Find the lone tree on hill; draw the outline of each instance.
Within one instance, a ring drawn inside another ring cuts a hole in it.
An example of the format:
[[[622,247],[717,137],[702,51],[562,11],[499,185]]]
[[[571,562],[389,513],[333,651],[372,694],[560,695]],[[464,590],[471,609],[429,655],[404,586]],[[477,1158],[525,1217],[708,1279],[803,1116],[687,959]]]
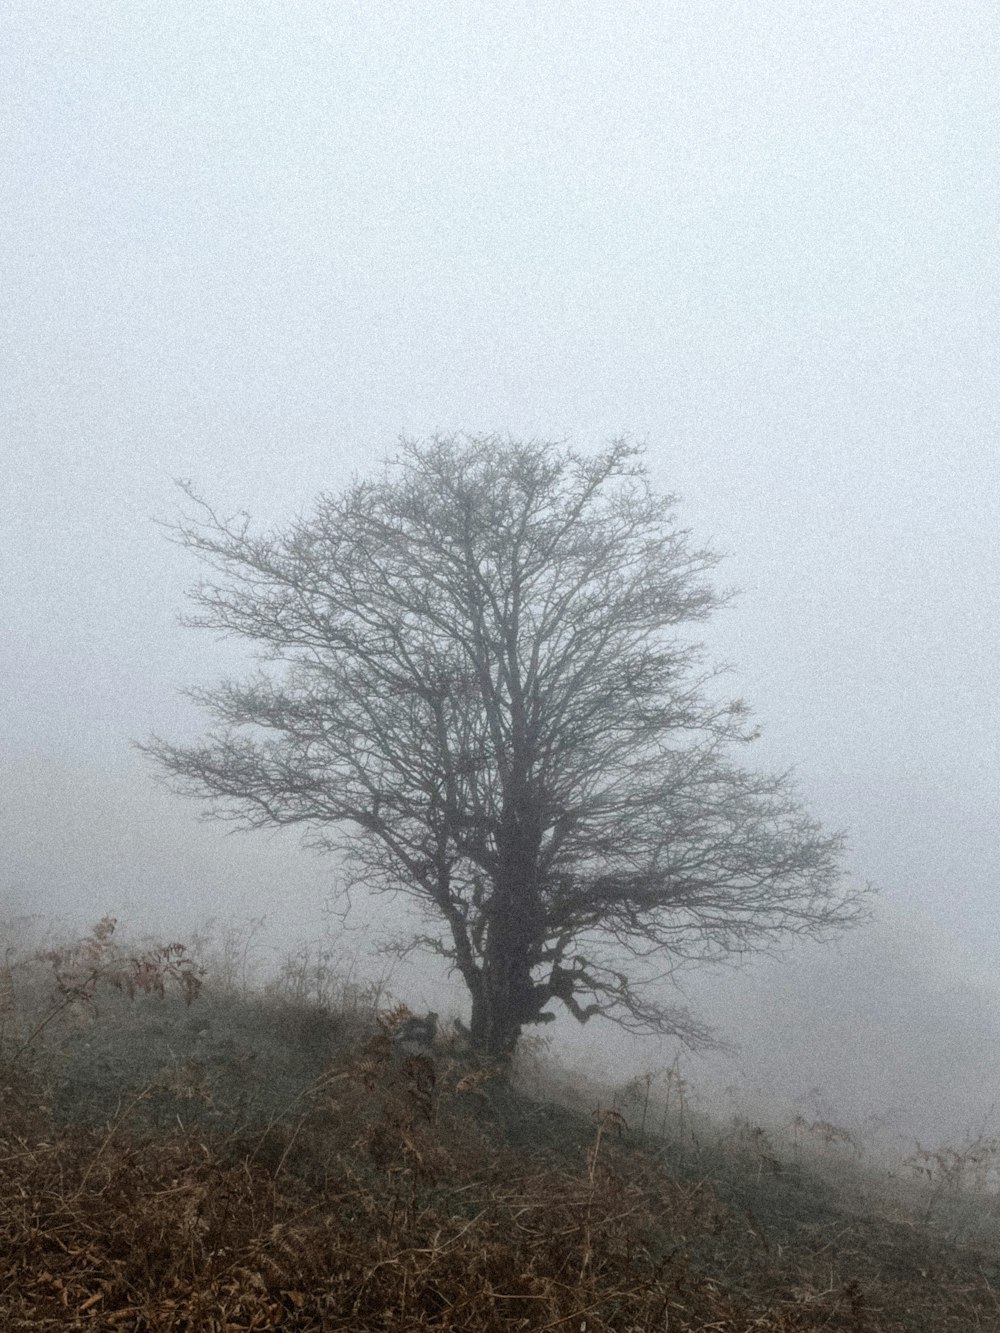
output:
[[[247,680],[190,692],[217,724],[202,743],[179,747],[156,738],[142,747],[170,775],[174,788],[210,800],[212,814],[252,828],[301,824],[315,848],[345,852],[356,884],[409,895],[421,905],[425,931],[406,945],[435,951],[461,973],[471,995],[471,1046],[485,1058],[509,1056],[524,1026],[550,1021],[556,1000],[581,1022],[604,1013],[630,1030],[672,1032],[694,1042],[708,1035],[685,1011],[660,1002],[664,980],[681,965],[769,947],[786,934],[820,935],[856,920],[863,905],[840,877],[841,835],[827,835],[801,807],[785,777],[755,774],[732,763],[729,751],[754,739],[742,701],[718,701],[699,647],[676,636],[680,626],[704,620],[726,600],[704,578],[718,557],[693,547],[673,518],[675,499],[652,491],[637,447],[620,441],[591,457],[554,444],[440,436],[404,446],[380,479],[355,481],[343,494],[320,496],[313,514],[280,533],[253,535],[247,515],[225,520],[184,486],[199,515],[174,527],[173,536],[215,572],[190,593],[199,612],[184,621],[259,643],[264,668]]]

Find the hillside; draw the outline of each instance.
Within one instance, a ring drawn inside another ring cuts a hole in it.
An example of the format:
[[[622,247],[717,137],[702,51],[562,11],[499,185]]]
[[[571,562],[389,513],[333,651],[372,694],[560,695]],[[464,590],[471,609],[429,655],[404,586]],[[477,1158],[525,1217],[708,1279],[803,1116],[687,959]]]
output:
[[[507,1088],[492,1070],[477,1068],[444,1036],[429,1051],[402,1050],[392,1037],[407,1011],[353,986],[327,987],[326,1004],[293,987],[244,992],[198,973],[181,947],[126,949],[106,922],[85,942],[10,962],[0,995],[4,1060],[0,1109],[0,1328],[15,1330],[457,1330],[667,1330],[678,1333],[850,1330],[855,1333],[1000,1329],[997,1201],[986,1172],[991,1145],[912,1160],[910,1178],[893,1180],[858,1161],[847,1134],[817,1121],[783,1144],[757,1125],[712,1126],[689,1114],[682,1096],[651,1101],[650,1082],[603,1095],[559,1081],[543,1063]]]

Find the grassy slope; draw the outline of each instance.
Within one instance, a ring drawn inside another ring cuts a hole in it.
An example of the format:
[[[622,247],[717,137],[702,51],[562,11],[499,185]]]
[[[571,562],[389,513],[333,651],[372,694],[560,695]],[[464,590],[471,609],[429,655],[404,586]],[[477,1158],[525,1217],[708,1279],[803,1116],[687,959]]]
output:
[[[174,975],[137,972],[106,938],[90,950],[49,961],[71,1002],[14,1061],[26,1032],[51,1010],[43,979],[27,969],[8,977],[0,1115],[0,1329],[290,1330],[528,1329],[705,1331],[852,1330],[856,1333],[998,1329],[996,1243],[959,1244],[888,1196],[872,1193],[862,1172],[850,1183],[777,1159],[753,1133],[734,1140],[639,1136],[634,1108],[592,1115],[506,1089],[441,1044],[432,1057],[393,1055],[388,1033],[362,1005],[333,1011],[306,1002],[206,988],[189,1006],[170,992]],[[107,988],[132,976],[135,998]]]

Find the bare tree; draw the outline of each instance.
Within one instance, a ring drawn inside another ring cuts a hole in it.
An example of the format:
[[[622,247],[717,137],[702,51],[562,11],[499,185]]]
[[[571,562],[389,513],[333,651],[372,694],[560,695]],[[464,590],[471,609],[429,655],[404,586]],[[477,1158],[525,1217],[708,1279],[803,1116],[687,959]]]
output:
[[[733,764],[730,753],[755,737],[742,701],[721,701],[700,647],[678,636],[679,627],[704,620],[726,600],[704,578],[718,558],[694,547],[674,519],[675,500],[650,488],[639,448],[621,441],[590,457],[556,444],[441,436],[404,446],[382,476],[320,498],[313,513],[282,532],[254,536],[247,515],[227,520],[185,488],[198,513],[172,532],[214,572],[190,594],[199,612],[185,621],[259,644],[262,667],[251,679],[190,692],[217,724],[201,744],[177,746],[155,738],[145,747],[181,791],[211,800],[211,813],[249,828],[301,824],[315,848],[344,852],[355,883],[410,895],[422,906],[425,929],[405,946],[433,950],[459,971],[472,995],[471,1044],[486,1057],[509,1055],[524,1025],[550,1021],[555,1000],[581,1021],[602,1013],[633,1030],[675,1032],[692,1042],[707,1034],[684,1010],[663,1003],[664,980],[680,966],[769,947],[789,933],[818,935],[856,920],[863,906],[839,874],[842,836],[825,834],[801,807],[785,776],[757,775]]]

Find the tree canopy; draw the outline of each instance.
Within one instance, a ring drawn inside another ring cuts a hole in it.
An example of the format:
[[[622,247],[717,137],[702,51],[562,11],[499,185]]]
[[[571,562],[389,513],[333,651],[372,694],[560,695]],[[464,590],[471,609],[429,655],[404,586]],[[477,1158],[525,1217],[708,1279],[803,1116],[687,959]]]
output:
[[[204,560],[210,574],[190,593],[197,611],[185,620],[257,644],[261,668],[248,678],[190,691],[215,724],[201,743],[179,746],[154,737],[145,747],[180,790],[209,800],[211,812],[252,828],[301,824],[314,847],[343,854],[355,883],[412,896],[422,906],[423,929],[410,943],[437,953],[462,975],[471,996],[472,1044],[486,1057],[509,1054],[525,1025],[549,1021],[558,1003],[581,1021],[601,1013],[632,1029],[704,1037],[697,1022],[672,1003],[665,979],[680,966],[771,946],[790,934],[820,935],[858,919],[862,903],[841,875],[842,836],[825,832],[802,806],[786,776],[754,773],[733,758],[755,735],[743,702],[720,698],[716,671],[683,633],[725,603],[706,577],[718,561],[675,522],[676,500],[651,488],[639,446],[619,441],[590,456],[557,444],[449,436],[405,444],[381,474],[319,498],[312,513],[281,531],[256,536],[246,515],[225,519],[187,488],[196,515],[174,527],[174,538]]]

